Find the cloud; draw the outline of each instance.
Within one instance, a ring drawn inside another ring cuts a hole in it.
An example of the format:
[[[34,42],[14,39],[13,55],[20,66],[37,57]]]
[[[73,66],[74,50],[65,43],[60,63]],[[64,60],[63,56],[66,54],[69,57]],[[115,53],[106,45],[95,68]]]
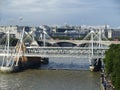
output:
[[[93,12],[96,8],[101,8],[105,7],[104,8],[110,4],[103,4],[102,2],[102,4],[99,2],[104,1],[105,3],[105,0],[99,0],[101,1],[93,0],[5,0],[3,1],[7,3],[3,3],[5,4],[1,6],[4,8],[2,8],[2,12],[5,13],[10,13],[8,14],[14,13],[15,15],[18,14],[22,14],[20,15],[27,14],[31,15],[34,14],[46,13],[44,14],[53,13],[57,13],[55,14],[60,13],[58,14],[62,13],[66,14],[67,13],[71,14],[74,13],[78,13],[78,12],[82,14],[83,13],[89,12]]]
[[[4,9],[3,7],[3,12],[19,13],[38,13],[42,12],[40,13],[54,12],[58,13],[58,11],[63,12],[70,12],[68,11],[74,12],[75,10],[75,9],[82,13],[85,12],[87,12],[89,10],[94,10],[96,8],[111,8],[111,7],[108,3],[107,5],[108,1],[102,0],[99,1],[95,0],[6,0],[6,8],[3,4]],[[105,2],[103,3],[100,2]]]
[[[0,4],[3,4],[1,3],[5,0],[0,0]]]
[[[19,12],[17,13],[22,12],[35,12],[50,11],[56,11],[61,9],[64,10],[62,9],[66,10],[64,9],[78,8],[80,9],[84,7],[84,9],[87,5],[87,7],[90,6],[91,3],[87,3],[82,0],[11,0],[9,1],[7,0],[7,7],[4,7],[4,11],[11,12]]]
[[[66,22],[77,23],[83,22],[84,24],[86,23],[90,23],[95,22],[93,23],[100,22],[109,22],[111,19],[111,17],[115,16],[114,21],[116,21],[116,18],[119,18],[117,14],[116,16],[117,9],[116,9],[118,6],[117,7],[115,3],[113,3],[113,0],[0,0],[0,18],[4,19],[4,22],[5,20],[7,24],[8,22],[8,20],[18,19],[21,15],[23,17],[24,21],[24,23],[29,23],[33,24],[40,23],[62,23]],[[16,23],[15,21],[14,23]]]

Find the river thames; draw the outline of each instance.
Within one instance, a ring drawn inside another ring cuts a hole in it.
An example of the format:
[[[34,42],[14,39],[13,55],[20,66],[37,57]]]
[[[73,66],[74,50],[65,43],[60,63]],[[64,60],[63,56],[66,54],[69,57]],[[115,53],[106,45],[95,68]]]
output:
[[[85,60],[74,58],[75,60],[69,58],[65,59],[62,58],[56,59],[51,58],[50,61],[49,65],[40,67],[43,69],[32,69],[26,70],[22,72],[9,74],[4,74],[0,73],[0,90],[100,90],[100,75],[99,73],[91,72],[88,69],[88,64],[87,60]]]

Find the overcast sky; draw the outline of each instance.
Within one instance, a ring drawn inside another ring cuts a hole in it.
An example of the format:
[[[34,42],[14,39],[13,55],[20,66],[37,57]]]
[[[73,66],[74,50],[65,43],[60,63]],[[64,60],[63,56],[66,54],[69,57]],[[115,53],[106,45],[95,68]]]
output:
[[[114,27],[120,26],[120,0],[0,0],[0,24],[3,25],[14,25],[18,24],[25,25],[34,25],[36,26],[44,24],[51,25],[63,25],[66,23],[70,25],[103,25],[107,24]],[[20,18],[23,18],[22,22],[20,24]]]

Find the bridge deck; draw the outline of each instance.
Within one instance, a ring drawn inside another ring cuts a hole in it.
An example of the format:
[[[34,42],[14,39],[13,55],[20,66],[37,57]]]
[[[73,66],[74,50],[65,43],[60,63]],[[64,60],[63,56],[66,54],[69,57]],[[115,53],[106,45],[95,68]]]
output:
[[[35,57],[74,57],[83,58],[87,58],[91,56],[92,54],[92,49],[91,51],[90,47],[27,47],[26,50],[26,52],[24,52],[24,56]],[[96,57],[96,58],[100,57],[103,58],[104,56],[105,50],[109,48],[100,48],[94,47],[93,50],[93,56],[91,57]],[[0,56],[4,56],[5,55],[1,50],[0,55]],[[15,52],[11,51],[9,52],[11,52],[13,56],[15,56]],[[21,54],[22,56],[22,51]],[[11,55],[10,53],[9,55]]]

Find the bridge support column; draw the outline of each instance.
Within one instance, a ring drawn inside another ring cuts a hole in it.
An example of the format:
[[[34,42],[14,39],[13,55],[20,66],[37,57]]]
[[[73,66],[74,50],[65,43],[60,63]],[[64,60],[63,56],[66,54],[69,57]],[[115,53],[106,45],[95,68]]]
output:
[[[94,72],[99,71],[100,71],[102,67],[102,59],[100,58],[92,58],[91,60],[91,64],[89,68],[90,68],[91,71],[96,71]]]

